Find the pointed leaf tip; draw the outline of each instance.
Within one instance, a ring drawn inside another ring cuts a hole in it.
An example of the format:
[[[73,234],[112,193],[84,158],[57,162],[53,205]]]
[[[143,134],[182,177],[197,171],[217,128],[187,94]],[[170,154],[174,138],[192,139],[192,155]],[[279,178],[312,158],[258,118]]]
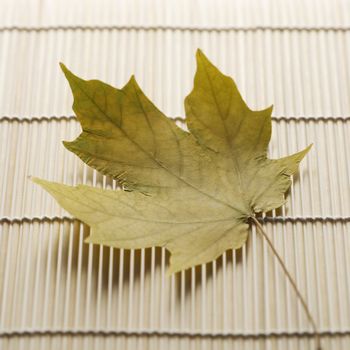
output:
[[[306,148],[305,147],[302,151],[298,152],[303,154],[303,157],[309,152],[313,145],[313,143],[309,144]]]
[[[39,183],[38,182],[39,179],[37,177],[29,176],[28,176],[28,179],[35,183]]]
[[[73,73],[61,62],[60,63],[60,67],[64,74],[66,78],[69,82],[70,83],[74,80],[84,81]]]
[[[305,155],[308,153],[313,146],[313,143],[309,144],[305,149]]]
[[[196,52],[196,56],[197,64],[204,60],[205,61],[209,61],[208,59],[201,49],[198,48]]]
[[[62,141],[63,146],[67,149],[67,150],[72,151],[70,147],[69,147],[74,141],[73,142],[69,141]]]
[[[268,108],[265,109],[269,112],[269,113],[271,116],[274,106],[272,103]]]
[[[42,186],[48,182],[48,181],[41,179],[37,177],[30,176],[29,179],[33,182],[41,186]]]
[[[60,62],[59,63],[60,67],[62,71],[66,74],[68,72],[69,72],[68,68],[66,67],[64,63]]]
[[[222,75],[223,74],[211,61],[200,49],[198,49],[196,54],[197,72],[203,69],[203,68],[210,69],[211,69],[217,73]]]
[[[61,61],[59,64],[61,69],[65,76],[68,81],[69,81],[71,77],[74,77],[74,75]]]
[[[129,82],[127,83],[132,83],[138,85],[134,74],[133,73],[130,77]]]
[[[137,86],[138,86],[134,75],[131,75],[129,79],[121,89],[121,90],[128,89],[128,87],[131,87],[136,85]]]
[[[31,181],[36,184],[43,188],[43,189],[47,190],[47,186],[49,182],[49,181],[44,180],[37,177],[30,176],[29,178],[30,180]]]
[[[203,53],[201,49],[199,47],[196,51],[196,56],[199,57],[201,55],[203,55]]]

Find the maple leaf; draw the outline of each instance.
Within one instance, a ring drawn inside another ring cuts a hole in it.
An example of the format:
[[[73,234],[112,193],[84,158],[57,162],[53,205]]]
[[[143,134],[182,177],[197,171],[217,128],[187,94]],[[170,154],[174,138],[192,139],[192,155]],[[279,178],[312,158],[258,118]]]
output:
[[[79,137],[71,142],[64,142],[65,147],[80,157],[83,161],[103,174],[111,176],[122,184],[124,190],[107,190],[81,185],[73,187],[38,179],[33,179],[54,196],[61,206],[73,215],[91,227],[91,235],[87,238],[87,242],[131,249],[159,246],[166,247],[171,253],[169,272],[175,272],[214,260],[226,250],[239,248],[246,242],[248,233],[248,220],[258,212],[265,212],[281,206],[285,201],[284,194],[291,184],[291,177],[297,170],[299,163],[308,151],[310,146],[300,152],[280,159],[272,160],[267,158],[267,149],[271,134],[271,117],[272,107],[259,111],[251,111],[242,98],[233,80],[223,74],[198,49],[197,56],[197,70],[192,91],[185,100],[186,120],[189,132],[183,130],[156,108],[143,93],[133,77],[122,89],[117,89],[97,80],[86,81],[74,75],[62,64],[62,69],[71,87],[74,97],[73,108],[83,130]]]

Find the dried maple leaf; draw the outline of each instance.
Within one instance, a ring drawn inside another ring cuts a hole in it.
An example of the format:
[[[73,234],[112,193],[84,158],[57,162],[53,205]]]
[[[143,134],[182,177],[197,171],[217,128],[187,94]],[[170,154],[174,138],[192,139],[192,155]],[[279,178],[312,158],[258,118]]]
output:
[[[73,187],[37,179],[34,180],[52,194],[63,208],[90,226],[92,230],[87,242],[128,249],[155,246],[166,247],[171,253],[169,272],[174,272],[217,259],[226,249],[238,249],[246,242],[248,233],[248,220],[258,212],[265,212],[281,206],[284,202],[284,194],[291,184],[290,176],[297,171],[298,165],[311,146],[296,154],[275,160],[267,159],[267,149],[271,134],[271,107],[261,111],[251,111],[243,100],[233,80],[222,74],[198,49],[197,56],[197,70],[192,91],[185,100],[186,120],[189,132],[184,131],[157,109],[143,93],[133,78],[120,90],[96,80],[86,81],[75,76],[62,64],[62,68],[73,92],[74,98],[73,108],[84,131],[72,142],[64,142],[65,147],[80,157],[83,161],[103,174],[111,176],[122,183],[124,190],[107,190],[80,185]]]

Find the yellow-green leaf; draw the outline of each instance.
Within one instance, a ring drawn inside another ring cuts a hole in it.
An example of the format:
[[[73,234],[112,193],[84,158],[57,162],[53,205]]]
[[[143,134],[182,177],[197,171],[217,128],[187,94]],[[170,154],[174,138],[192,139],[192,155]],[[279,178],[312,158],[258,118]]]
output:
[[[258,212],[271,210],[284,204],[284,194],[291,184],[291,175],[297,171],[298,165],[311,146],[296,154],[275,160],[267,159],[267,148],[271,135],[271,107],[261,111],[251,111],[243,100],[233,80],[222,74],[198,49],[197,56],[197,69],[193,89],[185,101],[186,119],[189,132],[184,131],[157,109],[143,93],[133,77],[121,90],[96,80],[87,81],[77,77],[62,64],[63,70],[74,94],[73,108],[84,131],[73,142],[64,142],[65,147],[76,154],[85,162],[102,173],[117,179],[123,186],[123,190],[105,190],[81,185],[73,187],[38,179],[33,179],[55,197],[62,207],[91,227],[91,234],[87,242],[132,249],[156,246],[166,247],[171,253],[169,272],[174,272],[214,260],[228,249],[238,249],[245,243],[248,233],[248,219]]]

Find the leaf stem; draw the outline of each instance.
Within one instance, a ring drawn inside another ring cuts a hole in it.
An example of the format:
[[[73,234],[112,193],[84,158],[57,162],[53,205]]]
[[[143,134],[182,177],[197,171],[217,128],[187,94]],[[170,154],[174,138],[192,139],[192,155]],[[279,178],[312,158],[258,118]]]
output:
[[[257,217],[251,217],[258,229],[261,234],[266,240],[270,248],[280,264],[286,276],[293,288],[298,298],[301,303],[309,321],[312,326],[314,333],[316,345],[316,350],[322,350],[319,330],[307,304],[296,283],[294,279],[289,272],[284,262],[279,254],[275,248],[272,242],[265,231],[260,223],[256,218]]]

